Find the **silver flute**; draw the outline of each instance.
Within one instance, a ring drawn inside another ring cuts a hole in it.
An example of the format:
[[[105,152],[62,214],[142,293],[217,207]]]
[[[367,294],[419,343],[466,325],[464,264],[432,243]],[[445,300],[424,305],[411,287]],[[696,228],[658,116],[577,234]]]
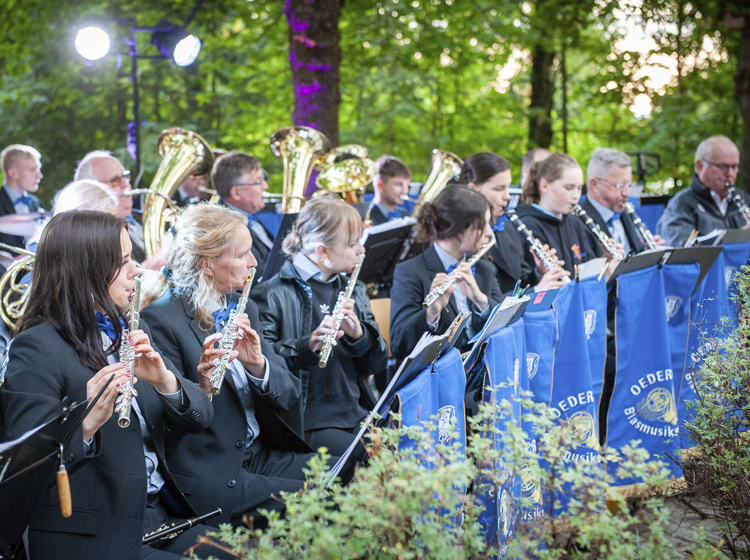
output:
[[[362,253],[357,264],[354,268],[345,289],[339,292],[332,316],[334,320],[334,333],[325,335],[324,342],[319,355],[319,367],[324,368],[326,367],[332,353],[333,347],[337,345],[336,334],[339,330],[344,317],[341,309],[345,301],[350,298],[356,285],[357,279],[365,258],[365,253]]]
[[[629,202],[624,202],[624,210],[630,217],[633,221],[633,223],[639,232],[647,248],[650,250],[656,249],[657,245],[652,234],[646,225],[642,221],[635,211],[633,204]]]
[[[537,239],[517,215],[514,210],[506,209],[505,214],[511,221],[520,233],[522,233],[530,244],[530,248],[538,257],[547,271],[558,270],[563,269],[548,253],[539,239]],[[565,275],[561,277],[561,282],[565,284],[570,282],[570,277]]]
[[[457,281],[460,273],[455,270],[448,275],[448,279],[428,293],[423,302],[422,307],[426,310],[433,305],[448,289],[451,285]],[[481,247],[481,249],[465,262],[471,266],[474,266],[481,258],[496,242],[496,238],[493,234],[489,241]]]
[[[725,182],[726,187],[733,200],[738,207],[746,223],[750,224],[750,209],[743,199],[739,191],[737,191],[734,184],[730,182]]]
[[[607,253],[609,253],[613,258],[621,260],[625,259],[625,255],[615,247],[615,243],[613,239],[600,228],[581,206],[576,204],[573,208],[574,213],[583,220],[585,224],[597,238]]]
[[[122,428],[128,428],[130,424],[130,417],[132,405],[132,399],[137,396],[137,392],[134,387],[134,382],[135,376],[134,369],[135,353],[134,349],[128,340],[128,337],[131,332],[139,329],[140,318],[139,314],[141,279],[137,277],[134,280],[134,292],[130,302],[129,322],[127,327],[121,333],[120,359],[129,369],[131,373],[130,379],[119,388],[114,409],[118,416],[118,426]]]
[[[211,394],[216,395],[220,394],[221,385],[230,364],[230,355],[237,337],[238,331],[237,319],[239,315],[243,313],[248,302],[249,294],[256,270],[252,268],[248,277],[245,282],[241,296],[237,305],[230,313],[224,331],[220,346],[222,353],[211,377]]]

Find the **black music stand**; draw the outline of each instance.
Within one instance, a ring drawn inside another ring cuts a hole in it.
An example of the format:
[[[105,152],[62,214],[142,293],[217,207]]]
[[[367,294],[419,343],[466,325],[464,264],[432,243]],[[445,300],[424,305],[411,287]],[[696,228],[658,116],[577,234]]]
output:
[[[260,277],[257,280],[258,283],[268,280],[277,275],[286,260],[286,256],[282,250],[282,245],[285,238],[291,230],[298,214],[296,213],[289,213],[284,215],[280,225],[271,250],[266,261],[265,266]]]
[[[366,256],[358,279],[367,284],[374,282],[385,284],[390,283],[393,277],[393,273],[406,242],[409,238],[415,221],[413,218],[407,217],[394,220],[366,229],[363,235],[363,242],[366,252]]]

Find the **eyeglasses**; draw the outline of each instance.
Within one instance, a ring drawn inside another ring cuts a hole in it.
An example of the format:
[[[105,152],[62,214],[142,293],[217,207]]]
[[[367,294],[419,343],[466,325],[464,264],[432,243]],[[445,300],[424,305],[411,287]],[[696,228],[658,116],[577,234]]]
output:
[[[129,180],[131,173],[127,170],[123,170],[122,175],[113,178],[109,180],[109,184],[114,188],[120,187],[123,179],[130,181]]]
[[[718,169],[722,172],[725,172],[729,170],[735,170],[735,171],[739,169],[739,164],[734,164],[714,163],[709,161],[705,161],[706,164],[713,166]]]
[[[239,183],[232,186],[239,187],[243,187],[247,186],[249,187],[262,186],[264,182],[254,182],[250,183]]]
[[[597,178],[597,180],[603,183],[605,183],[614,187],[618,190],[620,190],[626,187],[630,189],[637,187],[637,183],[633,182],[621,183],[612,183],[606,180],[599,178]]]

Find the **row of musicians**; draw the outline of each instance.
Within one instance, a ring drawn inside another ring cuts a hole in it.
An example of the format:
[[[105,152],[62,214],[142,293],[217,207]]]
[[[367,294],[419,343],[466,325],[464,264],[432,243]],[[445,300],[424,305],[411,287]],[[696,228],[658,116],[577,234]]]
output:
[[[31,559],[56,557],[99,558],[106,549],[109,557],[175,558],[205,530],[195,528],[157,550],[140,545],[140,536],[173,519],[221,507],[225,513],[214,521],[241,524],[245,514],[257,515],[258,508],[281,509],[278,492],[301,489],[304,467],[314,449],[324,445],[335,458],[352,442],[356,428],[371,407],[364,381],[385,367],[388,355],[361,283],[343,307],[342,327],[335,333],[330,311],[362,251],[360,214],[340,200],[320,197],[304,207],[283,247],[290,257],[278,276],[254,288],[246,312],[238,321],[239,336],[223,391],[209,400],[210,379],[219,351],[215,348],[226,319],[251,268],[257,265],[246,217],[224,206],[194,205],[185,210],[163,242],[165,269],[144,274],[143,327],[128,336],[139,355],[131,372],[119,359],[122,328],[137,273],[126,219],[108,213],[84,211],[60,213],[51,220],[40,239],[29,305],[16,327],[0,395],[4,424],[3,440],[12,440],[58,413],[63,397],[79,402],[98,393],[111,375],[115,376],[63,456],[71,472],[74,512],[68,520],[56,515],[57,493],[45,491],[35,504],[28,535]],[[493,267],[510,262],[524,272],[511,279],[556,285],[563,272],[541,272],[514,232],[491,224],[507,203],[507,185],[496,186],[475,176],[470,187],[450,186],[418,213],[419,236],[430,245],[424,253],[398,266],[392,294],[392,352],[403,358],[423,331],[442,332],[460,307],[472,311],[472,331],[504,296]],[[563,240],[558,255],[570,244],[579,246],[573,262],[583,261],[601,252],[587,230],[567,215],[582,191],[582,169],[568,156],[554,154],[532,168],[528,182],[539,194],[524,217],[536,235],[557,231]],[[122,430],[112,416],[117,387],[134,375],[138,380],[131,427]],[[469,268],[464,256],[476,252],[493,234],[517,251]],[[459,281],[427,311],[422,309],[423,296],[446,279],[451,265],[458,265]],[[317,353],[330,333],[339,341],[325,370],[317,365]],[[485,186],[502,194],[491,201],[480,192]],[[510,178],[507,167],[488,176]],[[504,165],[502,158],[479,155]]]

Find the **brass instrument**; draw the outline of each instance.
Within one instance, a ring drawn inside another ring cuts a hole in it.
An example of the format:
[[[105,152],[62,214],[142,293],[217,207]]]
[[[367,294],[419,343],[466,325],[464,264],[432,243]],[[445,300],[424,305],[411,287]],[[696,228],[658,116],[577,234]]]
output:
[[[0,293],[3,294],[0,309],[0,317],[9,328],[13,329],[16,321],[23,313],[28,303],[29,284],[23,282],[24,278],[32,272],[36,256],[33,252],[6,244],[0,242],[0,248],[15,252],[25,256],[15,261],[0,278]],[[18,299],[12,300],[15,296]]]
[[[147,256],[152,256],[159,251],[161,236],[166,229],[165,200],[170,198],[185,179],[194,174],[201,175],[209,172],[213,162],[213,156],[209,144],[197,134],[186,129],[172,128],[163,131],[159,139],[159,155],[163,158],[149,189],[163,196],[154,196],[154,192],[149,192],[145,198],[143,215],[144,247]]]
[[[728,190],[730,195],[740,211],[747,224],[750,224],[750,209],[743,199],[740,193],[736,189],[734,184],[728,181],[724,184]]]
[[[635,211],[633,204],[629,202],[624,202],[624,211],[631,217],[635,226],[642,237],[647,248],[650,250],[656,249],[657,245],[652,234],[646,225],[642,221]],[[750,215],[745,218],[750,220]]]
[[[377,171],[377,166],[372,160],[365,158],[351,158],[333,164],[321,171],[316,180],[317,186],[326,191],[340,194],[346,203],[353,204],[359,202],[359,196],[364,193],[365,188],[373,179]]]
[[[449,274],[447,280],[427,294],[423,302],[422,306],[425,310],[433,305],[448,289],[458,278],[458,272],[454,271]],[[470,266],[474,266],[481,258],[496,242],[496,238],[493,234],[489,241],[483,245],[479,251],[466,261]]]
[[[255,274],[256,269],[252,268],[248,277],[245,282],[241,296],[237,305],[231,312],[227,320],[220,346],[224,352],[215,368],[211,378],[211,394],[216,395],[220,394],[221,385],[230,364],[229,358],[237,336],[238,327],[236,322],[239,315],[243,314],[249,298],[249,294]]]
[[[305,200],[303,195],[317,158],[329,151],[330,143],[326,136],[313,128],[292,126],[278,129],[272,136],[270,142],[270,149],[276,157],[282,160],[284,173],[283,182],[283,191],[282,213],[290,213],[299,212]]]
[[[353,159],[363,159],[368,158],[369,153],[367,148],[365,146],[354,144],[349,144],[333,148],[324,155],[318,158],[316,162],[316,168],[323,171],[336,164],[336,159],[344,155],[353,156]]]
[[[510,209],[506,209],[505,214],[515,226],[519,232],[525,236],[530,245],[531,250],[535,253],[540,260],[547,271],[560,270],[563,268],[548,254],[540,240],[534,237],[532,233],[517,215],[515,211]],[[565,284],[570,282],[570,277],[566,275],[561,277],[561,282]]]
[[[573,208],[574,213],[583,220],[585,224],[596,237],[604,248],[613,258],[622,260],[626,257],[615,246],[614,241],[608,234],[604,233],[601,229],[579,204],[575,204]]]
[[[140,295],[141,281],[137,276],[134,280],[135,283],[134,292],[130,302],[129,323],[127,327],[121,333],[120,359],[131,370],[131,378],[118,389],[118,395],[115,401],[114,411],[118,414],[118,426],[122,428],[127,428],[130,424],[130,416],[132,404],[132,399],[137,396],[137,392],[134,387],[134,364],[136,356],[134,349],[128,340],[129,333],[140,328],[140,317],[139,313],[140,303]]]
[[[339,330],[344,317],[341,309],[345,301],[350,298],[356,285],[357,279],[365,258],[365,253],[362,253],[357,264],[354,268],[345,289],[339,292],[335,306],[332,315],[334,322],[334,333],[325,335],[324,344],[320,351],[318,364],[320,368],[325,368],[333,350],[333,347],[337,345],[336,334]]]
[[[438,149],[434,149],[431,157],[432,168],[431,172],[423,186],[418,201],[419,203],[430,202],[439,194],[450,180],[460,174],[461,167],[464,161],[456,155],[450,152]]]

